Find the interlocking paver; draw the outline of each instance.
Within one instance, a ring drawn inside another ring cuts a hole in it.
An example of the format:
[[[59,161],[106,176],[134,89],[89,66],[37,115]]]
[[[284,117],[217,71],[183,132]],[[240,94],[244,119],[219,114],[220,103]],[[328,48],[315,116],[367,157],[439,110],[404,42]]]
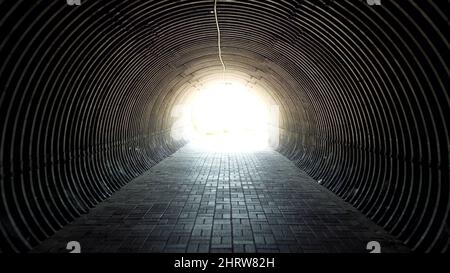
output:
[[[213,252],[219,253],[234,252],[366,252],[366,243],[375,239],[380,242],[383,252],[405,252],[409,250],[352,207],[320,185],[279,153],[268,150],[253,152],[214,152],[197,149],[188,145],[180,150],[125,186],[90,211],[62,229],[33,250],[35,252],[66,252],[65,246],[68,241],[80,241],[83,252],[186,252],[198,253]]]

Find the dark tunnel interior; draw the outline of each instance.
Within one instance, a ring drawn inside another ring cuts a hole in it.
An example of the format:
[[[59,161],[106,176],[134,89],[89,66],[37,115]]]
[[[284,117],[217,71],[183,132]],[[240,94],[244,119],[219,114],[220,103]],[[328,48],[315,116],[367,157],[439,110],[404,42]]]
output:
[[[278,151],[312,177],[416,252],[448,252],[450,241],[449,212],[450,208],[449,167],[449,87],[448,1],[405,1],[383,0],[381,6],[372,6],[361,0],[219,0],[217,4],[217,14],[220,24],[223,59],[227,66],[227,73],[247,84],[261,89],[280,110]],[[69,6],[65,1],[0,0],[0,86],[1,162],[0,177],[0,252],[27,252],[72,221],[90,210],[132,180],[185,145],[187,141],[174,139],[170,134],[174,121],[172,109],[208,79],[221,72],[221,66],[217,54],[217,34],[213,9],[214,1],[198,0],[125,1],[121,0],[82,0],[80,5]]]

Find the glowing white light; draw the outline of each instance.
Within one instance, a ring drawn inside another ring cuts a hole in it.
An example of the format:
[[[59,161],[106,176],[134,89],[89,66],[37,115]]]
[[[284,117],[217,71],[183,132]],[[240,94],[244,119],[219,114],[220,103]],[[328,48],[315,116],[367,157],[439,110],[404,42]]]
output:
[[[238,83],[211,83],[192,96],[188,104],[190,116],[183,118],[184,122],[184,130],[185,138],[191,141],[195,145],[209,149],[230,151],[231,150],[240,151],[260,149],[265,149],[268,145],[268,107],[260,97],[253,91]]]

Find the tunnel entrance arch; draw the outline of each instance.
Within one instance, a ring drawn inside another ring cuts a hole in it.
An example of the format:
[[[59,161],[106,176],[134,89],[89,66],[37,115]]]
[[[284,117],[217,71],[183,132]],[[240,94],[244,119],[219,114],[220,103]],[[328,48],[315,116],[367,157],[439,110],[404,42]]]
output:
[[[277,147],[279,135],[278,134],[279,108],[265,93],[265,89],[234,77],[230,77],[226,80],[219,77],[203,82],[199,88],[190,88],[182,104],[178,104],[173,108],[172,115],[176,120],[172,127],[172,137],[176,140],[183,140],[189,142],[198,147],[212,150],[235,151],[251,151]]]

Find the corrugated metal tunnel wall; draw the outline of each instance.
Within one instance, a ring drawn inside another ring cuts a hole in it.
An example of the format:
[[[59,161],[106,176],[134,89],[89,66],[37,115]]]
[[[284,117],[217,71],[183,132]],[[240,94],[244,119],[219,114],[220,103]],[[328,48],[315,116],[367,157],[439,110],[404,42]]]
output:
[[[449,143],[448,124],[449,110],[448,1],[414,0],[404,1],[382,0],[382,6],[371,6],[360,0],[325,1],[249,0],[223,0],[218,2],[218,13],[222,34],[223,57],[229,69],[246,76],[249,82],[266,86],[281,109],[281,136],[279,150],[312,176],[418,252],[446,252],[449,246]],[[26,251],[99,202],[184,144],[173,140],[169,135],[173,119],[170,112],[179,97],[186,95],[183,87],[201,84],[200,79],[220,70],[212,1],[192,0],[165,1],[81,0],[81,6],[68,6],[64,0],[0,0],[0,88],[1,160],[0,247],[2,252]]]

